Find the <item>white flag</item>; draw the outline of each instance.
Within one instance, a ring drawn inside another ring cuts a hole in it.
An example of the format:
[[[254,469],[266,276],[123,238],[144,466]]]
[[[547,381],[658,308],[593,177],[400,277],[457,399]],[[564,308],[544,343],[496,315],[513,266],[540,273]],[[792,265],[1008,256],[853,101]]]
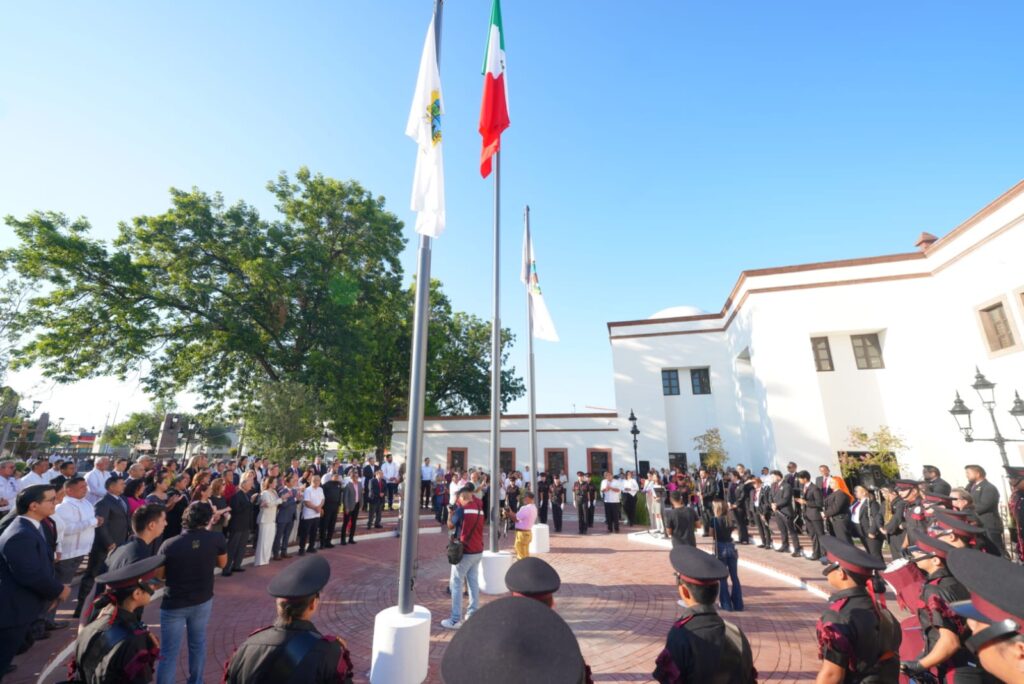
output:
[[[555,342],[559,340],[553,321],[544,301],[538,279],[532,240],[528,227],[524,233],[523,256],[523,264],[521,276],[521,281],[526,284],[532,306],[531,308],[534,338]]]
[[[434,30],[434,19],[432,18],[427,33],[422,54],[416,88],[405,133],[417,143],[418,148],[411,200],[411,209],[418,213],[415,229],[418,233],[438,238],[445,228],[445,208],[441,120],[444,111],[439,70],[437,63]]]

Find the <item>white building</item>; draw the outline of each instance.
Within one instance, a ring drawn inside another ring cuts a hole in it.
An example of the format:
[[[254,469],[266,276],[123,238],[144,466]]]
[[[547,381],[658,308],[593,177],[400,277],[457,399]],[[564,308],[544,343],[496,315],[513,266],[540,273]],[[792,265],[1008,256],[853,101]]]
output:
[[[684,460],[694,465],[693,437],[712,427],[720,428],[731,462],[757,467],[794,461],[810,470],[822,463],[835,464],[839,452],[850,450],[849,431],[854,425],[870,432],[887,425],[909,445],[900,458],[904,472],[917,474],[924,463],[937,465],[953,481],[961,481],[964,463],[981,462],[996,479],[1002,472],[998,449],[988,442],[965,443],[949,413],[956,390],[975,411],[976,437],[991,437],[991,424],[971,386],[976,365],[996,386],[997,416],[1005,437],[1024,437],[1008,413],[1016,390],[1024,390],[1024,186],[1023,181],[940,239],[923,233],[914,252],[742,272],[719,313],[706,313],[687,307],[667,310],[645,319],[609,323],[617,414],[540,417],[539,450],[564,449],[570,462],[566,471],[594,470],[588,455],[608,451],[616,467],[632,468],[633,456],[627,417],[632,409],[640,419],[640,459],[659,467]],[[452,449],[464,449],[471,465],[484,465],[489,450],[487,417],[428,419],[423,454],[448,461]],[[503,422],[502,447],[513,451],[519,469],[527,460],[526,419],[508,416]],[[406,424],[396,423],[392,451],[404,457]],[[1024,448],[1008,444],[1011,464],[1024,463]]]

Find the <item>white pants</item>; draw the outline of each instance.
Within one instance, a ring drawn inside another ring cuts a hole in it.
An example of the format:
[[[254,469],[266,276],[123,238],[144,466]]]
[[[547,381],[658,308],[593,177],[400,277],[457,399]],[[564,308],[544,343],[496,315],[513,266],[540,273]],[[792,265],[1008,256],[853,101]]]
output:
[[[254,566],[258,566],[267,564],[271,561],[273,542],[276,529],[276,524],[272,522],[259,525],[257,545],[254,562]]]

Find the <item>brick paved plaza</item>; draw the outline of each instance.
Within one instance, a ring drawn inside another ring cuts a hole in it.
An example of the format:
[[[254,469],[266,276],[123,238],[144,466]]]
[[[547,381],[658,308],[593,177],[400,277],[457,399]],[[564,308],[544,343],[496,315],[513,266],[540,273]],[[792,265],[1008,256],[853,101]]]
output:
[[[648,682],[655,658],[678,611],[672,574],[665,549],[629,540],[625,529],[619,535],[608,535],[599,522],[592,534],[584,537],[574,533],[552,534],[551,552],[543,556],[558,569],[563,581],[555,607],[573,628],[597,682]],[[817,666],[814,625],[824,601],[813,593],[792,584],[801,579],[819,589],[824,587],[819,565],[780,554],[741,545],[741,560],[784,573],[780,578],[741,567],[746,612],[729,614],[742,628],[750,640],[761,682],[812,682]],[[319,551],[332,562],[332,578],[324,593],[323,608],[314,621],[325,632],[340,634],[348,641],[357,670],[357,681],[368,681],[374,616],[381,609],[396,604],[399,539],[392,537],[366,540],[356,545]],[[268,581],[288,560],[217,580],[213,617],[208,634],[207,682],[220,681],[221,669],[235,647],[252,631],[274,619],[273,603],[264,590]],[[438,625],[448,613],[450,602],[445,592],[449,569],[444,554],[445,535],[431,531],[420,534],[417,598],[433,612],[430,682],[438,682],[439,661],[452,634]],[[15,661],[20,666],[12,682],[35,682],[49,657],[66,645],[71,633],[63,630]],[[149,624],[158,623],[158,604],[146,612]],[[60,682],[62,669],[43,681]],[[564,530],[575,530],[575,520],[569,519]],[[389,519],[386,527],[394,529],[395,519]],[[178,666],[185,668],[185,651]]]

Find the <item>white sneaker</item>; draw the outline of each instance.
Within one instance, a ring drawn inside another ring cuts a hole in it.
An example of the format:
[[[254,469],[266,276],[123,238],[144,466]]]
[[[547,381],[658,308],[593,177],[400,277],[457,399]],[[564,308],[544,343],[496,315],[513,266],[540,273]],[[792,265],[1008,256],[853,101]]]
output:
[[[441,626],[447,629],[454,630],[458,630],[462,622],[454,622],[449,618],[441,621]]]

